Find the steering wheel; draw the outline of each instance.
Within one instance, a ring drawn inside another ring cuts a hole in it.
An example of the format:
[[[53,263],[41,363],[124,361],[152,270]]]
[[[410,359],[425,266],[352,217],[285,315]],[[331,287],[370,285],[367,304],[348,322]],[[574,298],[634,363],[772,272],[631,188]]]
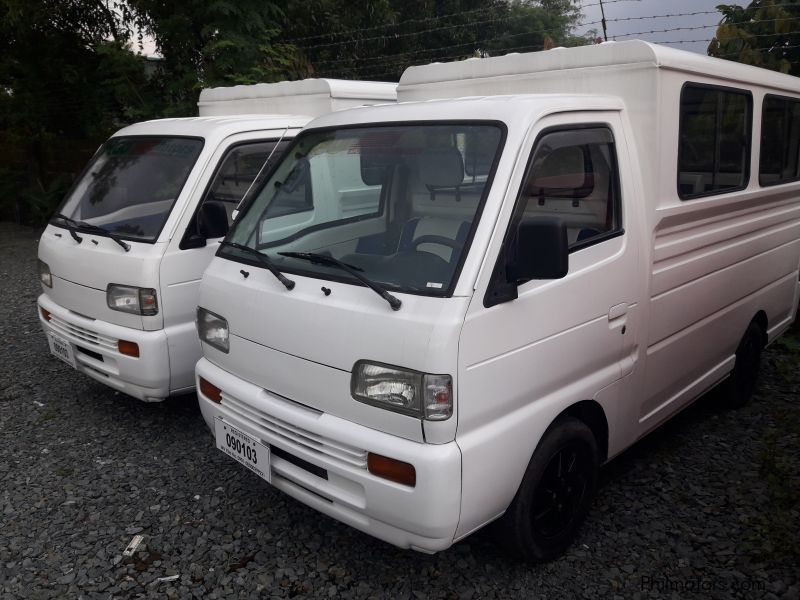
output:
[[[412,241],[411,244],[412,249],[416,250],[419,245],[426,244],[436,244],[446,246],[454,250],[460,251],[462,248],[462,244],[455,240],[443,236],[435,235],[422,235]]]

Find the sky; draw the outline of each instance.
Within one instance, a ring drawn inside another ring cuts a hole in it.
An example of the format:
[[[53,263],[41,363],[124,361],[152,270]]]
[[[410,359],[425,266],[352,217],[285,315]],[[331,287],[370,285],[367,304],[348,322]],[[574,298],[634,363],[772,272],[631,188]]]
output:
[[[709,41],[714,35],[717,26],[721,19],[721,14],[716,9],[717,4],[735,4],[746,6],[749,2],[718,0],[602,0],[607,24],[608,39],[626,40],[633,39],[641,39],[653,42],[681,42],[668,44],[673,47],[689,51],[705,54]],[[580,0],[584,17],[581,22],[588,24],[576,29],[576,33],[584,33],[593,27],[602,38],[601,12],[599,0]],[[660,15],[674,15],[657,18]],[[675,31],[662,31],[669,29]]]

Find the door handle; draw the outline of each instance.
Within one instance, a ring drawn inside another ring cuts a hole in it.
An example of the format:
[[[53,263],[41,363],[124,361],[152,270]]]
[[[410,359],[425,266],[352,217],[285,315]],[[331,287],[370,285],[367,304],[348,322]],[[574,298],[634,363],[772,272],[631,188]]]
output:
[[[613,321],[620,318],[626,315],[628,311],[628,303],[622,303],[611,307],[608,313],[608,317],[609,321]]]

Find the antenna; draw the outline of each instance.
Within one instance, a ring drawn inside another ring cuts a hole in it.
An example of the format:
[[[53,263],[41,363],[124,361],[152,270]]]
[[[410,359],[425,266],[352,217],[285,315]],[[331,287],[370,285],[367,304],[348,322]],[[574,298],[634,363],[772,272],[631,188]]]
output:
[[[603,29],[603,31],[604,41],[608,42],[607,36],[606,21],[605,17],[603,4],[603,0],[599,0],[599,3],[601,11],[601,21]]]

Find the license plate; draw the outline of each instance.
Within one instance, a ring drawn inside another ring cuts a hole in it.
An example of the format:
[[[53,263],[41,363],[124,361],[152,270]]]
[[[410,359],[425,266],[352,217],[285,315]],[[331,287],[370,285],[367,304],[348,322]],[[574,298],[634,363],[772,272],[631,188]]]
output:
[[[217,448],[255,473],[267,482],[271,482],[270,463],[270,449],[246,433],[219,418],[215,418],[215,436]]]
[[[50,333],[48,335],[49,346],[52,354],[63,361],[70,365],[71,367],[76,368],[76,363],[72,347],[69,341],[54,334]]]

